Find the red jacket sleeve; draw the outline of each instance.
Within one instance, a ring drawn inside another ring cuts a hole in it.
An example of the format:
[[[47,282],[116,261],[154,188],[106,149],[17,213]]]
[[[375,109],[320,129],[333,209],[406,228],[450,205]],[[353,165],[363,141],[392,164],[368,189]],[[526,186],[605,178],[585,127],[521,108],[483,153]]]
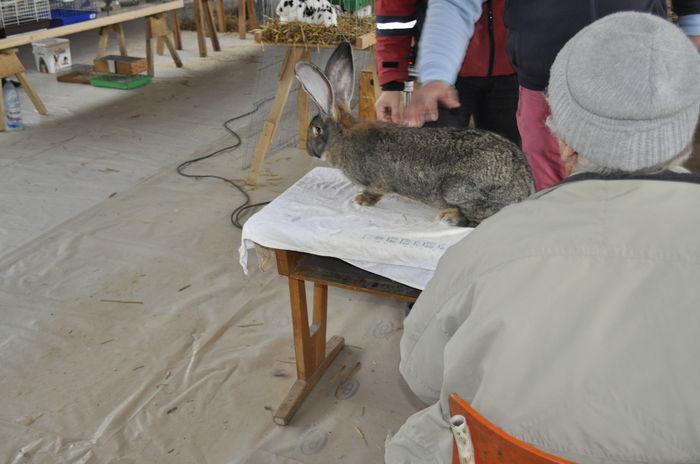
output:
[[[418,0],[376,0],[375,6],[376,22],[376,50],[379,84],[383,85],[392,81],[405,82],[408,78],[408,68],[411,51],[411,47],[416,25],[416,15],[418,7]]]

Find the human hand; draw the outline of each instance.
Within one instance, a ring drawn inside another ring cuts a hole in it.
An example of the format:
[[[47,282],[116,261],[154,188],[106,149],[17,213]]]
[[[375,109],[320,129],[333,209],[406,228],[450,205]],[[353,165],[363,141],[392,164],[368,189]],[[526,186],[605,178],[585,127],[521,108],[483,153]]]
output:
[[[378,119],[382,121],[400,123],[402,119],[401,100],[402,102],[402,91],[382,91],[379,97],[375,103],[375,108]]]
[[[438,119],[438,103],[449,109],[456,108],[460,106],[457,92],[453,85],[445,81],[437,80],[433,80],[427,82],[414,91],[409,104],[404,113],[403,125],[411,127],[420,127],[427,121],[434,121]]]
[[[700,35],[689,35],[688,37],[698,49],[700,53]]]

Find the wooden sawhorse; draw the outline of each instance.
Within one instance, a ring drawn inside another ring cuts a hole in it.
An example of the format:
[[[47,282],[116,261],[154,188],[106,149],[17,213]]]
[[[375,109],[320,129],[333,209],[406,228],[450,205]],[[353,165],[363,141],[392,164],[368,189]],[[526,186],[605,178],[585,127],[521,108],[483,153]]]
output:
[[[335,48],[335,45],[278,44],[288,48],[279,75],[279,85],[268,117],[264,124],[248,173],[246,181],[247,185],[256,185],[266,154],[273,139],[289,95],[294,79],[294,67],[298,61],[309,61],[311,48]],[[299,148],[306,148],[306,136],[309,120],[309,106],[307,94],[301,88],[297,93],[297,117],[300,125]],[[376,62],[374,50],[375,36],[373,32],[360,36],[352,47],[357,50],[370,50],[372,55],[372,62]],[[373,66],[375,76],[375,93],[379,94],[376,76],[376,66]],[[261,35],[256,34],[255,39],[257,43],[262,43]]]
[[[29,97],[39,114],[44,115],[48,114],[46,108],[31,84],[26,75],[26,71],[24,67],[17,56],[17,49],[10,49],[8,50],[0,50],[0,78],[9,77],[13,75],[19,80],[23,88]],[[5,131],[5,111],[2,97],[0,95],[0,131]]]
[[[303,402],[336,356],[344,346],[344,338],[335,335],[326,341],[328,286],[332,286],[395,298],[408,302],[414,302],[421,291],[360,269],[338,259],[285,250],[275,249],[278,273],[288,278],[289,286],[297,375],[297,379],[283,401],[274,414],[273,419],[277,425],[287,425]],[[313,318],[310,326],[308,319],[305,282],[313,282]]]

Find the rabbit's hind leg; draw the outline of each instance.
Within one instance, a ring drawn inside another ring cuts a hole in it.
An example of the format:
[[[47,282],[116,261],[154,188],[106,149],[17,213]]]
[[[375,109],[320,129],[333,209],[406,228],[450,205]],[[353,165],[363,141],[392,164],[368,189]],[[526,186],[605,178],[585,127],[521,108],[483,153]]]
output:
[[[453,207],[441,210],[436,219],[439,223],[449,226],[465,226],[466,222],[466,218],[462,214],[458,208]]]
[[[362,206],[373,206],[381,199],[383,195],[379,193],[370,192],[366,190],[360,194],[354,197],[353,201],[358,204]]]

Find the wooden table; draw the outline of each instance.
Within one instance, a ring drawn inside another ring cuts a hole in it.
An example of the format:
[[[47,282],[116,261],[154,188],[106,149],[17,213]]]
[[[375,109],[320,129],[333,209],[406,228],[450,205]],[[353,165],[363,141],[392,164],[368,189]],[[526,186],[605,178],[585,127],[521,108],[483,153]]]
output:
[[[276,45],[288,47],[285,56],[279,75],[279,85],[268,117],[264,124],[248,174],[246,184],[255,186],[267,152],[274,136],[288,98],[294,79],[294,65],[300,61],[309,61],[311,50],[322,48],[336,48],[337,45],[290,44],[266,44],[271,46]],[[300,127],[300,137],[299,144],[300,148],[305,148],[306,142],[306,134],[309,122],[309,111],[308,98],[305,92],[300,90],[297,94],[297,116]],[[376,64],[376,59],[374,47],[376,40],[374,32],[358,37],[352,49],[359,50],[369,50],[372,55],[372,62]],[[378,96],[379,88],[376,73],[376,65],[373,65],[374,72],[375,92]],[[256,33],[255,42],[263,43],[260,34]]]
[[[128,21],[140,18],[146,18],[146,46],[149,76],[154,76],[153,44],[151,40],[156,39],[159,45],[165,44],[177,66],[182,68],[182,63],[176,49],[182,49],[179,27],[176,10],[184,7],[184,0],[172,0],[163,3],[139,5],[135,7],[121,8],[110,13],[99,13],[96,19],[43,30],[29,32],[6,38],[0,40],[0,77],[6,77],[14,75],[19,79],[35,107],[40,114],[48,114],[46,109],[27,77],[24,68],[16,54],[17,47],[50,38],[60,37],[88,30],[101,28],[98,48],[98,57],[104,55],[109,34],[115,32],[119,40],[121,55],[126,56],[126,45],[121,24]],[[171,12],[173,23],[174,44],[169,37],[170,33],[164,13]],[[5,130],[3,117],[0,122],[0,131]],[[0,97],[0,114],[3,114],[2,101]]]
[[[333,336],[326,342],[328,286],[342,288],[390,297],[413,303],[421,292],[417,289],[404,285],[353,266],[339,259],[318,256],[306,253],[274,249],[279,274],[288,277],[294,339],[297,379],[273,417],[274,422],[280,425],[287,425],[306,397],[317,383],[332,361],[344,346],[344,339],[339,336]],[[313,323],[309,326],[305,286],[306,282],[313,282]]]

